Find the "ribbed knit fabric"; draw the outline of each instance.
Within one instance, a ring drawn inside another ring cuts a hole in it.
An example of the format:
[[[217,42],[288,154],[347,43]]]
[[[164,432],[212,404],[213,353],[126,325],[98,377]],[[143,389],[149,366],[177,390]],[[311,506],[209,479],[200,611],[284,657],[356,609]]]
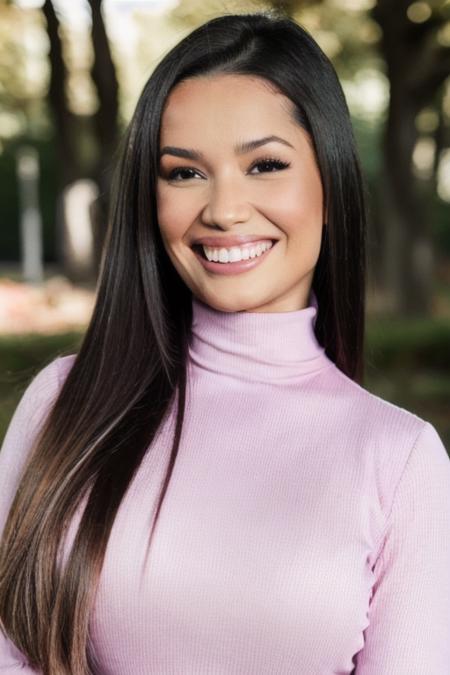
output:
[[[166,470],[175,418],[171,413],[150,448],[120,508],[110,539],[89,628],[99,675],[446,675],[450,674],[450,461],[439,435],[429,422],[372,394],[349,379],[328,359],[313,333],[318,304],[313,294],[308,308],[288,313],[219,312],[193,298],[193,337],[190,347],[186,418],[180,448],[151,548],[146,547],[158,489]],[[23,395],[10,424],[0,456],[0,528],[4,524],[30,444],[74,360],[72,355],[56,359],[38,373]],[[22,655],[5,636],[0,647],[0,674],[33,674]]]

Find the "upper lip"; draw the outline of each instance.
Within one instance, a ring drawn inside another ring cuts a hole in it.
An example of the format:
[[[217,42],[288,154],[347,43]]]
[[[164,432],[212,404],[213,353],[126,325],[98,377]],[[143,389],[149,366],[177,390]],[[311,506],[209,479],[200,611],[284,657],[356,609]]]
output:
[[[265,240],[275,241],[274,237],[270,237],[261,235],[236,235],[232,236],[213,237],[205,236],[194,240],[192,245],[204,245],[210,247],[218,247],[216,248],[225,247],[240,246],[257,241],[267,241]]]

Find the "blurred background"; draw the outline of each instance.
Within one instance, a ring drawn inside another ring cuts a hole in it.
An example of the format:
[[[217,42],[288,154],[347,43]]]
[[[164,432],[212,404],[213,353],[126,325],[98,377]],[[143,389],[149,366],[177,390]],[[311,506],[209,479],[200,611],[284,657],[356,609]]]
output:
[[[160,58],[189,31],[209,18],[226,13],[281,8],[311,32],[336,67],[350,109],[366,181],[369,216],[366,363],[365,388],[433,423],[450,450],[450,0],[291,0],[267,2],[221,0],[0,0],[0,443],[25,386],[40,368],[58,355],[76,353],[93,308],[98,268],[105,232],[109,190],[119,139],[129,120],[142,87]]]

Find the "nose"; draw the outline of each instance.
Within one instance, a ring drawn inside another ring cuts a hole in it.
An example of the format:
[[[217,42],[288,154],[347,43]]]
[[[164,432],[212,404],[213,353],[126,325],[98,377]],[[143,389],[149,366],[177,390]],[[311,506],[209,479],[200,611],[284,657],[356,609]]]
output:
[[[207,192],[207,201],[202,211],[201,218],[203,224],[208,225],[213,225],[225,228],[231,227],[234,223],[241,222],[245,222],[251,217],[251,207],[247,199],[247,195],[239,179],[229,175],[214,179],[211,184]]]

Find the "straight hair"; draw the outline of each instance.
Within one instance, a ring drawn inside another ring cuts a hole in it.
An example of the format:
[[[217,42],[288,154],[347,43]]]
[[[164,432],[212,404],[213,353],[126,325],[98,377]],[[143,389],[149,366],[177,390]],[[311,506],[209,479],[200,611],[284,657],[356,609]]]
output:
[[[346,376],[362,384],[365,287],[365,223],[364,188],[348,107],[334,67],[308,31],[283,13],[269,10],[255,13],[221,15],[197,27],[164,56],[146,82],[120,146],[111,195],[108,226],[100,267],[93,313],[77,354],[28,456],[2,535],[0,554],[0,620],[5,633],[29,660],[30,665],[49,675],[88,675],[96,671],[95,655],[89,640],[88,623],[111,529],[122,499],[162,423],[175,406],[176,421],[168,464],[149,537],[150,544],[177,454],[185,410],[186,370],[192,318],[192,294],[176,272],[164,248],[157,221],[156,182],[158,174],[161,115],[168,95],[176,84],[189,78],[228,73],[262,77],[292,101],[295,120],[310,135],[320,172],[328,217],[312,284],[319,304],[314,332],[329,357]],[[66,565],[58,565],[58,551],[64,531],[83,499],[86,503]]]

